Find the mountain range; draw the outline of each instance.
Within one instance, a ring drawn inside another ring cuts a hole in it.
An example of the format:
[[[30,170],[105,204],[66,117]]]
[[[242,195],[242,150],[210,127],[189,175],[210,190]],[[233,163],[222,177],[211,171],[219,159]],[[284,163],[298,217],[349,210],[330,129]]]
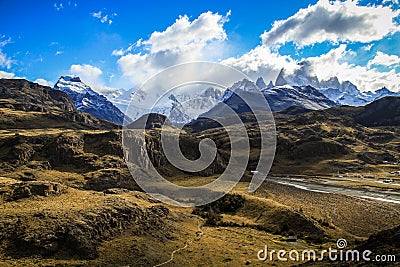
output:
[[[287,74],[284,68],[281,70],[276,79],[275,84],[277,86],[285,86],[289,85],[294,86],[311,86],[317,89],[329,99],[337,103],[337,105],[362,106],[386,96],[400,96],[400,92],[393,92],[384,87],[374,92],[369,91],[367,92],[363,92],[355,85],[349,81],[340,82],[337,77],[332,77],[326,80],[319,80],[318,77],[310,73],[308,64],[305,62],[300,64],[300,68],[296,70],[293,74]]]
[[[271,81],[267,84],[261,76],[254,82],[247,79],[237,82],[228,88],[221,88],[208,86],[204,87],[181,88],[164,95],[159,92],[155,92],[153,107],[148,93],[141,90],[122,90],[104,96],[96,92],[78,77],[70,76],[62,76],[55,85],[54,89],[60,90],[68,94],[73,100],[78,110],[89,113],[99,118],[111,121],[120,124],[124,123],[124,114],[121,110],[126,112],[129,105],[131,105],[127,119],[129,123],[138,119],[147,113],[156,113],[165,115],[174,123],[178,125],[189,123],[201,115],[208,114],[214,109],[211,113],[216,113],[215,109],[221,102],[235,107],[237,112],[247,111],[245,109],[241,111],[240,100],[235,92],[240,91],[250,93],[255,90],[259,90],[267,100],[272,111],[280,111],[292,106],[296,106],[313,110],[325,109],[330,107],[346,105],[353,106],[363,106],[376,100],[388,96],[400,96],[400,92],[393,92],[384,87],[374,92],[362,92],[354,84],[349,81],[340,82],[337,77],[332,77],[326,80],[320,80],[310,73],[307,63],[301,63],[300,68],[290,75],[283,68],[276,78],[275,83]],[[159,95],[163,95],[159,100]]]

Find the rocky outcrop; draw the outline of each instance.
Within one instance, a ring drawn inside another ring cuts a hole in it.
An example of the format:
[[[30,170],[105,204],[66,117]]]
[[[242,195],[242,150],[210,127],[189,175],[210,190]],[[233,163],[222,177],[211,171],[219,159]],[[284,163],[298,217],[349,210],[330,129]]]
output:
[[[105,200],[103,204],[91,209],[76,211],[56,216],[45,211],[36,213],[31,217],[25,215],[19,218],[12,217],[0,219],[0,240],[7,240],[8,247],[7,251],[15,257],[43,256],[44,257],[50,256],[62,251],[64,255],[67,254],[76,256],[82,259],[95,259],[98,255],[97,248],[101,243],[114,237],[129,228],[130,234],[138,236],[145,235],[155,235],[160,241],[174,238],[171,233],[172,227],[168,222],[169,218],[169,210],[163,206],[153,206],[148,208],[144,208],[139,206],[133,202],[123,200],[117,197],[113,197]],[[30,223],[26,224],[29,219]]]
[[[35,196],[42,196],[47,197],[51,195],[59,195],[63,193],[67,189],[66,186],[62,185],[58,183],[45,181],[29,181],[27,182],[18,183],[11,187],[13,187],[12,193],[9,195],[8,199],[12,201]]]
[[[5,107],[23,111],[35,111],[44,112],[56,109],[64,111],[75,111],[76,109],[72,99],[67,94],[60,91],[54,90],[52,88],[27,81],[23,79],[0,79],[0,101],[0,107]],[[3,99],[12,100],[8,102],[7,107]]]
[[[139,186],[136,183],[126,166],[125,168],[121,169],[104,169],[86,174],[85,177],[88,180],[84,187],[87,189],[98,191],[101,191],[113,188],[121,188],[131,190],[141,190]],[[142,172],[138,169],[137,175],[145,176],[146,174]]]

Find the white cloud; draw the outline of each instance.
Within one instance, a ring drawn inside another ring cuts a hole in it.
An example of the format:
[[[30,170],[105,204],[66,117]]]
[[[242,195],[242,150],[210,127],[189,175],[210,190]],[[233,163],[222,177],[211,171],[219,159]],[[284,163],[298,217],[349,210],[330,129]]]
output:
[[[9,79],[17,78],[14,73],[7,72],[3,71],[0,70],[0,78]]]
[[[223,46],[222,42],[226,40],[227,36],[223,26],[229,19],[230,11],[224,16],[217,13],[205,12],[191,22],[187,16],[181,16],[170,26],[161,32],[156,31],[151,34],[149,39],[136,41],[136,46],[142,52],[134,53],[129,53],[121,57],[118,62],[125,77],[130,78],[135,84],[139,84],[143,82],[152,75],[170,66],[188,61],[205,60],[212,60],[221,56],[223,51]],[[113,55],[122,55],[132,50],[132,45],[125,50],[117,50],[113,51]]]
[[[101,69],[92,65],[88,64],[78,65],[80,64],[75,64],[70,66],[70,73],[73,75],[79,76],[84,83],[88,85],[95,91],[96,91],[101,94],[108,94],[113,92],[118,91],[118,89],[106,86],[101,76],[102,76],[103,73]]]
[[[368,44],[370,45],[367,45],[361,48],[364,50],[367,51],[371,51],[371,50],[374,45],[372,44]]]
[[[3,39],[5,38],[4,34],[0,39],[0,67],[7,68],[5,69],[10,69],[12,64],[14,61],[7,56],[2,50],[2,46],[3,47],[8,44],[12,42],[11,39],[12,38]]]
[[[58,11],[59,11],[64,8],[63,3],[58,3],[60,4],[54,3],[54,5],[53,5],[57,12]]]
[[[100,75],[102,74],[102,70],[100,68],[87,64],[80,65],[78,64],[73,64],[75,65],[71,65],[70,70],[71,74],[79,76],[85,83],[92,86],[100,83]]]
[[[113,50],[112,55],[115,56],[122,56],[126,54],[127,53],[132,51],[135,45],[133,44],[131,45],[125,49],[119,49]],[[138,43],[140,41],[139,39]],[[138,46],[137,44],[136,46]]]
[[[41,85],[46,86],[53,87],[54,83],[50,81],[40,78],[37,79],[33,82],[36,83],[37,83]]]
[[[272,51],[268,46],[260,45],[240,57],[236,58],[229,58],[222,61],[221,63],[231,66],[240,70],[246,74],[253,79],[255,79],[260,76],[261,76],[267,81],[271,80],[274,81],[277,75],[282,68],[286,68],[285,69],[287,73],[293,73],[294,70],[298,68],[296,61],[289,56],[283,56],[276,52]]]
[[[0,67],[6,67],[4,68],[10,69],[11,67],[11,65],[13,61],[9,58],[8,58],[6,54],[3,53],[1,49],[0,50]]]
[[[299,47],[327,41],[335,43],[342,42],[358,42],[367,43],[373,41],[382,39],[386,35],[400,31],[400,27],[392,20],[399,15],[388,6],[384,7],[379,5],[362,6],[358,5],[358,1],[349,0],[343,1],[339,1],[319,0],[316,4],[300,10],[297,13],[285,20],[275,21],[271,30],[262,34],[261,37],[264,44],[270,46],[278,45],[293,41]]]
[[[339,47],[331,49],[330,51],[325,54],[320,55],[315,57],[311,57],[303,59],[302,61],[307,61],[310,66],[310,72],[316,74],[320,80],[326,80],[332,77],[336,76],[342,80],[349,80],[349,78],[344,77],[342,74],[342,70],[343,66],[350,67],[350,65],[342,65],[348,63],[342,63],[341,65],[341,61],[347,54],[348,56],[349,51],[347,51],[347,45],[341,44]]]
[[[400,57],[396,55],[389,55],[384,53],[380,51],[378,51],[373,59],[368,62],[367,66],[370,67],[374,65],[378,65],[390,67],[393,66],[393,67],[398,66],[400,65]]]
[[[101,19],[102,15],[102,12],[100,11],[96,12],[93,12],[92,15],[93,17]]]
[[[347,49],[347,45],[343,44],[336,48],[332,49],[328,53],[315,57],[306,58],[304,60],[310,63],[312,67],[311,71],[321,80],[336,76],[342,81],[348,80],[355,84],[361,91],[374,91],[385,86],[394,91],[400,91],[400,76],[393,68],[389,71],[383,72],[377,69],[348,63],[344,59],[351,51]]]
[[[1,40],[0,43],[0,47],[4,47],[6,45],[10,43],[12,43],[12,41],[10,37],[6,39],[3,38],[5,38],[4,34],[2,37],[1,35],[1,39],[5,39],[3,40]]]
[[[104,24],[105,23],[112,24],[113,22],[113,18],[117,16],[117,13],[106,14],[102,11],[97,11],[99,12],[95,12],[91,13],[93,17],[99,19],[100,22]]]
[[[65,52],[62,51],[56,51],[55,55],[61,55]]]
[[[399,0],[383,0],[382,3],[385,4],[392,4],[390,5],[395,4],[399,4]]]

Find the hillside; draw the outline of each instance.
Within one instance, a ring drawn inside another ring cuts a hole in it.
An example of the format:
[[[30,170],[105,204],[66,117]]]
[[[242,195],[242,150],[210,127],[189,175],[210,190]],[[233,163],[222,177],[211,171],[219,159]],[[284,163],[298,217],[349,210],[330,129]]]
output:
[[[21,79],[0,79],[0,129],[30,129],[34,128],[38,129],[49,128],[90,129],[114,129],[118,127],[110,122],[99,119],[89,114],[77,111],[73,101],[66,93]]]

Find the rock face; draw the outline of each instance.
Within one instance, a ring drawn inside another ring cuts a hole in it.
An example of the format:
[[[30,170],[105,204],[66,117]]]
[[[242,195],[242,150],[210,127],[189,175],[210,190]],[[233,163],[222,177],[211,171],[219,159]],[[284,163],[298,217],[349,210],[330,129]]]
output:
[[[66,94],[62,92],[54,90],[52,88],[44,86],[21,79],[0,79],[0,107],[8,108],[16,110],[27,111],[33,111],[44,112],[53,110],[72,111],[76,110],[75,106],[71,98]]]
[[[10,200],[17,200],[34,196],[42,196],[47,197],[51,195],[59,195],[63,193],[66,189],[66,187],[58,183],[45,181],[30,181],[28,182],[19,183],[15,185],[12,193],[9,197]]]
[[[105,191],[113,188],[117,188],[140,191],[141,189],[136,183],[131,174],[126,168],[122,169],[105,169],[90,173],[89,173],[84,177],[88,180],[85,186],[86,189],[98,191]],[[141,172],[138,168],[136,176],[139,176]],[[141,176],[144,177],[146,173],[142,173]]]
[[[76,106],[79,111],[86,112],[98,118],[114,122],[114,123],[123,124],[124,120],[124,114],[105,97],[94,91],[90,87],[83,83],[79,77],[66,76],[62,76],[55,85],[54,88],[63,92],[69,95],[73,100]]]
[[[132,129],[152,129],[161,128],[167,126],[173,127],[173,125],[167,116],[161,114],[153,113],[149,113],[151,114],[146,114],[140,117],[139,119],[127,126],[127,128]]]

